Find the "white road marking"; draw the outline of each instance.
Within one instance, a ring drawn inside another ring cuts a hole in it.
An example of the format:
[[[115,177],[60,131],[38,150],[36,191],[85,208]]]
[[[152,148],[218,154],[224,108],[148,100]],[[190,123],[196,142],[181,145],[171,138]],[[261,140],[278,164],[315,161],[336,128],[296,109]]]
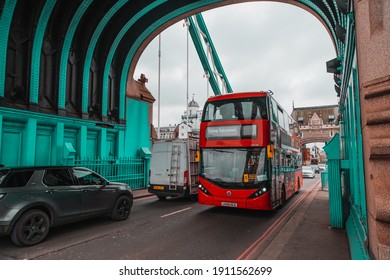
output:
[[[180,210],[170,213],[166,214],[162,216],[159,217],[163,218],[166,217],[179,213],[186,211],[191,209],[193,207],[190,207]]]

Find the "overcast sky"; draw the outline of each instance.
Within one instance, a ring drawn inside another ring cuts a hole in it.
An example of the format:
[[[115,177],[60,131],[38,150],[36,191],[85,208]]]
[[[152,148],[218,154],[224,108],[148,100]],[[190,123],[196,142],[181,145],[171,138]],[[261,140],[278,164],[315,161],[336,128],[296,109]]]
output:
[[[202,13],[223,67],[234,92],[272,90],[277,101],[291,114],[293,101],[296,107],[301,107],[337,104],[338,100],[334,88],[333,74],[326,73],[326,62],[337,56],[331,40],[325,28],[313,15],[302,9],[292,5],[280,3],[259,2],[232,5],[207,11]],[[160,126],[166,126],[180,123],[181,117],[186,109],[187,91],[187,29],[182,26],[185,22],[181,21],[167,29],[161,34],[161,55]],[[154,104],[153,121],[157,129],[158,123],[158,39],[157,36],[144,51],[136,67],[134,78],[138,79],[143,72],[149,80],[147,86],[157,100]],[[204,72],[190,37],[189,42],[189,100],[193,96],[202,108],[207,98],[207,81],[204,77]],[[209,93],[213,94],[210,86]]]

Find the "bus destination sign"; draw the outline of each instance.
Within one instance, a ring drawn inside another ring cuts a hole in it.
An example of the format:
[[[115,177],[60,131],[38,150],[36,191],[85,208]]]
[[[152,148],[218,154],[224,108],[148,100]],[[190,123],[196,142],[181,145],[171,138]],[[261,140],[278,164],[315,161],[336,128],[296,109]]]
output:
[[[211,126],[207,127],[206,132],[206,137],[208,140],[225,139],[251,139],[256,138],[257,134],[257,126],[255,125],[226,125],[222,126]]]

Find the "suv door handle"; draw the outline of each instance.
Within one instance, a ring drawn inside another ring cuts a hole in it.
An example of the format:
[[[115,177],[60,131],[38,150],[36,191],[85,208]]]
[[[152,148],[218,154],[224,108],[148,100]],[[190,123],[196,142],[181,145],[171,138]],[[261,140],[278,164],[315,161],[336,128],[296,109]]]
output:
[[[49,189],[51,190],[46,190],[46,193],[57,193],[58,191],[59,190]]]

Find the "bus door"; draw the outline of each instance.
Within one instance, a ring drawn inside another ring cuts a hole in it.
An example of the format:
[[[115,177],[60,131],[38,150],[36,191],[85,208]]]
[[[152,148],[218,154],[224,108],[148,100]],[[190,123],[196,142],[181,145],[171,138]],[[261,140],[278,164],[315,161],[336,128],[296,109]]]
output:
[[[274,152],[274,156],[272,159],[272,194],[271,192],[272,202],[273,204],[277,203],[279,200],[279,193],[278,189],[280,174],[281,173],[280,166],[280,153],[279,149],[275,149]]]
[[[285,185],[287,198],[291,196],[293,194],[295,190],[295,186],[294,181],[295,183],[295,178],[293,162],[292,154],[287,153],[285,157],[285,175],[284,173],[285,179]]]

